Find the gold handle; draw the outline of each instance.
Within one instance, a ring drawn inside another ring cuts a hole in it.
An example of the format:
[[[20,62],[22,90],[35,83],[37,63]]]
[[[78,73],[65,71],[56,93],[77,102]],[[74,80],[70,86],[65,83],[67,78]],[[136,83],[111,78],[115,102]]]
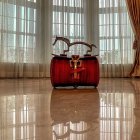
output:
[[[89,54],[87,53],[92,52],[92,47],[98,48],[93,44],[89,44],[85,42],[79,41],[70,43],[70,40],[69,39],[64,37],[59,37],[57,35],[53,44],[54,46],[58,40],[62,41],[66,43],[68,47],[68,49],[63,51],[64,56],[66,52],[68,52],[70,47],[77,44],[85,45],[85,46],[89,47],[89,50],[87,50],[86,54]]]

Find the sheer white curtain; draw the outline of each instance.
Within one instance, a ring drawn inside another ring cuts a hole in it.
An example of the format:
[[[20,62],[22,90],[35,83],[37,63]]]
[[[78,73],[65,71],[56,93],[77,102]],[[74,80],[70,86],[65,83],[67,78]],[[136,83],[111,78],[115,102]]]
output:
[[[50,26],[51,28],[51,0],[46,0],[48,1],[42,0],[0,0],[0,77],[5,77],[9,78],[16,77],[45,77],[49,75],[49,69],[48,65],[50,57],[50,56],[47,52],[51,53],[50,52],[51,37]],[[46,35],[46,30],[48,33],[48,35]]]
[[[45,77],[49,77],[49,73],[50,69],[49,66],[51,58],[51,53],[59,54],[63,52],[63,49],[66,49],[66,44],[60,41],[52,48],[52,43],[56,35],[59,36],[63,36],[69,38],[71,42],[80,40],[97,45],[100,43],[99,49],[100,53],[101,73],[101,77],[123,77],[128,76],[133,62],[133,52],[131,47],[133,35],[131,29],[126,9],[125,0],[99,0],[101,1],[95,0],[45,0],[0,0],[0,77]],[[81,45],[71,47],[69,55],[73,54],[77,54],[84,55],[87,48]],[[98,54],[95,49],[93,53]],[[99,17],[99,23],[97,22]]]
[[[91,6],[89,10],[90,0],[76,0],[78,1],[72,0],[20,0],[22,1],[16,0],[0,0],[0,77],[14,78],[17,77],[49,77],[51,54],[52,53],[60,54],[66,48],[66,44],[59,42],[52,48],[52,42],[56,36],[63,36],[69,38],[71,42],[81,40],[85,41],[90,39],[86,39],[91,37],[90,27],[88,34],[86,27],[91,26],[90,14]],[[81,45],[81,46],[72,47],[70,51],[70,55],[73,54],[78,54],[82,55],[86,52],[86,47]],[[93,43],[92,40],[88,43]]]
[[[100,58],[101,68],[100,66],[101,72],[101,77],[125,77],[129,76],[129,72],[130,72],[133,61],[133,51],[131,45],[133,42],[133,35],[130,24],[128,14],[126,9],[126,5],[125,0],[100,0],[99,3],[99,33],[100,53]]]
[[[69,38],[71,42],[78,41],[86,41],[87,39],[87,34],[86,30],[87,26],[86,25],[90,23],[86,22],[87,16],[86,18],[87,10],[87,5],[89,0],[53,0],[53,38],[55,38],[55,36],[63,36]],[[84,46],[80,45],[76,45],[72,47],[71,46],[69,55],[73,54],[77,54],[81,55],[85,54],[86,49],[88,49]],[[60,41],[54,46],[53,51],[53,53],[58,54],[63,53],[63,50],[67,48],[66,44]]]

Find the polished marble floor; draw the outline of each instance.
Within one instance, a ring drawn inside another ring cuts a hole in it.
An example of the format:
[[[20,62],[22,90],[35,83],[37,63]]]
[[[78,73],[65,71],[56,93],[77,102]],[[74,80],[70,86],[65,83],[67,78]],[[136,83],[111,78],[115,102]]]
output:
[[[97,89],[90,87],[80,87],[77,89],[67,88],[53,89],[49,79],[21,79],[17,80],[9,79],[1,79],[0,82],[0,140],[140,140],[140,79],[113,79],[115,78],[109,79],[101,79],[99,85]]]

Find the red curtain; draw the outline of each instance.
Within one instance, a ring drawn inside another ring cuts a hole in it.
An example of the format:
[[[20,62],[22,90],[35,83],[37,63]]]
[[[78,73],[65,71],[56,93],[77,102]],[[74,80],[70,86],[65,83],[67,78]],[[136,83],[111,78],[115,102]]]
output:
[[[129,13],[131,21],[135,36],[135,40],[133,44],[133,48],[134,48],[136,52],[135,54],[135,58],[133,67],[130,73],[131,76],[136,77],[140,77],[140,0],[126,0],[127,6]]]

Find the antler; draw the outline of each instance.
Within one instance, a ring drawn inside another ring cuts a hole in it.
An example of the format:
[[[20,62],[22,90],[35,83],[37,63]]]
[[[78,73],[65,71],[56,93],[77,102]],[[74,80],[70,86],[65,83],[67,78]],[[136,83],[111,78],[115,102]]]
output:
[[[93,44],[89,44],[85,42],[79,41],[76,42],[70,43],[70,46],[77,44],[80,44],[88,46],[90,49],[91,50],[87,50],[87,54],[89,52],[92,52],[92,47],[98,48]],[[69,51],[69,50],[68,49],[68,51]]]
[[[59,37],[57,35],[53,44],[54,46],[58,40],[63,41],[69,46],[70,46],[70,40],[64,37]]]
[[[66,51],[67,53],[69,51],[69,47],[76,44],[80,44],[88,46],[90,49],[91,50],[87,50],[87,55],[88,53],[88,52],[92,52],[92,47],[98,48],[93,44],[89,44],[85,42],[79,41],[71,43],[70,44],[70,40],[64,37],[58,37],[57,35],[53,44],[54,46],[58,40],[63,41],[67,44],[68,48],[67,50],[64,50],[64,55]]]

